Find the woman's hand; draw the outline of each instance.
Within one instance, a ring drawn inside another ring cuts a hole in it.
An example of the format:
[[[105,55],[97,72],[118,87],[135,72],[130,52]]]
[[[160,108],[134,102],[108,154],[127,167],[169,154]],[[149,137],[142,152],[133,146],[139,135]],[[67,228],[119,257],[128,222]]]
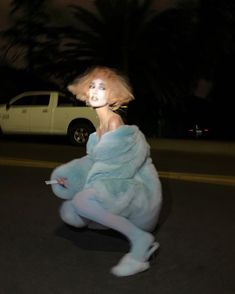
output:
[[[59,184],[65,187],[66,187],[66,184],[68,179],[64,177],[61,177],[56,179],[58,183]]]

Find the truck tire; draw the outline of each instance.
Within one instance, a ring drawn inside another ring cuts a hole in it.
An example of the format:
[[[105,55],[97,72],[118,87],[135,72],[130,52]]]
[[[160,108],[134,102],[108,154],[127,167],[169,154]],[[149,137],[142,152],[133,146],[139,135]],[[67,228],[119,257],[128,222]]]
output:
[[[69,126],[68,132],[68,136],[71,143],[71,144],[80,146],[84,146],[87,142],[90,134],[96,130],[90,122],[80,122],[78,121],[73,123]]]

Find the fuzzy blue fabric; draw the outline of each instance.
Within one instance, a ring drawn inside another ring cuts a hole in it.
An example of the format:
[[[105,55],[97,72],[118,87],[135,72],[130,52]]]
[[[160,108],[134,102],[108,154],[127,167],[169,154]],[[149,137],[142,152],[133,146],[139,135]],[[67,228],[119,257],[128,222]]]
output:
[[[150,218],[159,213],[162,199],[161,186],[157,172],[150,157],[150,148],[144,136],[137,126],[132,126],[124,125],[117,129],[106,133],[99,139],[96,133],[92,133],[89,138],[87,145],[87,155],[79,159],[74,160],[56,168],[51,175],[51,179],[56,179],[60,177],[64,177],[68,179],[65,187],[56,184],[52,186],[53,192],[59,197],[65,199],[72,199],[76,194],[84,189],[91,188],[95,189],[96,200],[106,209],[113,213],[121,215],[132,219],[144,217]]]

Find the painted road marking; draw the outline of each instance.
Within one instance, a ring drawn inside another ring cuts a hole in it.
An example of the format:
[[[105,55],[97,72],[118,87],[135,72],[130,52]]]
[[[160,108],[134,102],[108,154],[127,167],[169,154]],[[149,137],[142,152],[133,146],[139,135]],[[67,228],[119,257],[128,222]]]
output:
[[[160,171],[159,174],[160,178],[165,179],[181,180],[184,181],[197,182],[210,184],[225,185],[231,186],[235,186],[235,176],[229,176],[210,174],[202,174],[192,173],[172,172],[166,172]]]
[[[235,176],[229,176],[208,174],[188,173],[179,172],[163,171],[159,171],[159,174],[160,178],[165,179],[179,180],[193,182],[198,182],[202,183],[222,185],[235,186]],[[3,166],[17,166],[26,167],[39,168],[52,169],[64,163],[60,162],[42,161],[29,159],[7,158],[1,158],[0,156],[0,165]]]
[[[45,168],[47,169],[54,168],[57,166],[62,164],[61,162],[57,162],[41,161],[29,159],[8,158],[1,158],[0,156],[0,165],[5,166],[17,166],[26,167]]]

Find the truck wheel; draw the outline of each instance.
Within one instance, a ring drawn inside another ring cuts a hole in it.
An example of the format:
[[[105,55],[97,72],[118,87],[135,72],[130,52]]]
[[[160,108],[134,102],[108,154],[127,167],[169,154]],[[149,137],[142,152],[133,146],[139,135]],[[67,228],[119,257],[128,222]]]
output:
[[[90,134],[95,131],[95,129],[90,123],[82,122],[75,122],[69,127],[68,134],[70,142],[74,145],[77,145],[82,146],[86,144]]]

